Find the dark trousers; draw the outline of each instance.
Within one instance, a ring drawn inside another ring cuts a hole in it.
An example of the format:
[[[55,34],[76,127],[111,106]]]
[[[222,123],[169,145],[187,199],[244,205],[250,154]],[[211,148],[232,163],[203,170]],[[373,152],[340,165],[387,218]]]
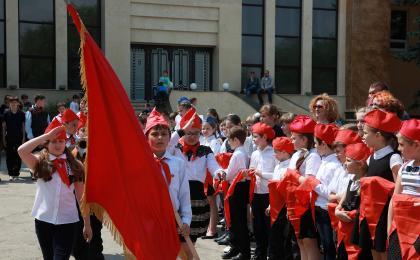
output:
[[[336,259],[336,250],[333,238],[333,232],[331,224],[331,221],[327,210],[325,210],[319,207],[315,207],[315,216],[316,224],[319,234],[321,242],[323,246],[324,252],[324,259],[328,260],[332,260]]]
[[[259,89],[257,93],[257,94],[259,101],[260,105],[264,104],[263,103],[263,101],[262,94],[266,93],[267,94],[269,103],[272,104],[272,98],[273,88],[270,88],[266,89]]]
[[[71,251],[73,246],[74,235],[75,231],[75,223],[59,225],[54,225],[43,221],[35,220],[35,229],[38,240],[40,245],[44,260],[66,260],[70,258]]]
[[[73,253],[72,253],[76,260],[103,260],[104,258],[102,253],[103,249],[103,241],[101,237],[101,233],[102,225],[101,221],[94,215],[90,215],[90,221],[93,235],[91,241],[87,244],[83,236],[83,230],[84,224],[83,219],[77,223],[77,230],[75,236],[75,240],[73,248]]]
[[[255,255],[260,259],[266,259],[267,255],[268,247],[269,236],[270,226],[270,218],[264,213],[269,205],[269,194],[259,194],[255,193],[252,203],[253,223],[254,228],[254,232],[256,243]]]
[[[6,162],[9,176],[17,177],[20,173],[21,163],[21,159],[17,152],[18,147],[22,144],[20,140],[20,142],[7,141],[6,152]]]
[[[229,199],[231,221],[230,236],[230,240],[232,247],[236,248],[241,253],[246,256],[250,256],[250,240],[248,227],[247,222],[247,206],[249,199],[249,181],[237,183],[235,188],[234,193]]]
[[[283,207],[278,216],[275,222],[271,225],[269,241],[269,260],[286,260],[293,259],[292,239],[294,235],[289,222],[286,215],[287,211],[286,207]]]

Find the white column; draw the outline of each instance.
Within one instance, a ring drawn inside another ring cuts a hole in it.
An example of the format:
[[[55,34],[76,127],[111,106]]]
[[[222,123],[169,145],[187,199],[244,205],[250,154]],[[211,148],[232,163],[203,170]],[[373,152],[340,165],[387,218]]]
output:
[[[115,71],[128,94],[130,91],[130,70],[131,72],[130,53],[131,49],[130,45],[131,41],[130,27],[130,0],[121,0],[117,1],[113,0],[103,0],[103,11],[102,13],[103,17],[102,32],[103,48],[105,55]]]
[[[18,0],[6,0],[5,6],[6,8],[5,12],[6,14],[5,20],[6,24],[6,32],[5,36],[6,50],[6,68],[7,86],[14,85],[19,87],[19,33],[19,25]]]
[[[274,80],[275,74],[275,20],[276,11],[275,4],[275,0],[266,0],[265,5],[265,50],[264,55],[265,65],[265,69],[269,70]]]
[[[55,30],[56,52],[56,89],[60,89],[61,87],[68,88],[68,69],[67,71],[68,63],[68,54],[67,31],[67,14],[66,3],[63,1],[55,1]]]
[[[338,43],[337,54],[337,96],[345,96],[345,81],[346,59],[346,6],[347,4],[345,0],[339,0],[338,21],[338,38],[337,45]]]
[[[302,13],[302,33],[301,38],[302,42],[301,61],[301,94],[304,95],[309,92],[312,92],[312,34],[313,12],[313,0],[303,0]]]

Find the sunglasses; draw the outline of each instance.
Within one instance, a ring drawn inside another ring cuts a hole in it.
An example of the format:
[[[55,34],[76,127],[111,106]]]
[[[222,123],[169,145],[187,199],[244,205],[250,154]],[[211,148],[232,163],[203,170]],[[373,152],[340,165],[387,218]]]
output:
[[[324,109],[324,106],[322,105],[315,105],[314,104],[313,109]]]
[[[420,170],[420,166],[407,166],[406,169],[407,172],[419,172]]]

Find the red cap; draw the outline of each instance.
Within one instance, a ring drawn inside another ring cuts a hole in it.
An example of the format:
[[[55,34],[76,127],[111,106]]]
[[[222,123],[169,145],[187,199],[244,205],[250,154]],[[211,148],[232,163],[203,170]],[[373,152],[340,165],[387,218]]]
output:
[[[260,122],[256,123],[252,126],[252,132],[257,134],[262,135],[260,136],[266,135],[267,139],[272,140],[274,137],[275,139],[275,133],[272,127],[264,123]]]
[[[274,139],[272,143],[274,149],[280,151],[284,151],[290,154],[293,153],[294,149],[294,147],[293,143],[291,139],[286,137],[278,137]]]
[[[50,132],[51,131],[55,128],[63,125],[55,118],[53,120],[48,126],[45,130],[45,134]],[[56,139],[62,140],[66,140],[67,138],[66,132],[64,128],[63,129],[57,137]]]
[[[409,139],[415,141],[420,141],[420,120],[418,119],[412,119],[404,121],[403,120],[402,126],[399,132],[400,134]]]
[[[182,128],[191,120],[193,120],[192,128],[202,129],[201,128],[202,126],[201,119],[196,112],[197,111],[193,108],[190,108],[182,118],[180,122],[180,127]]]
[[[314,128],[316,124],[316,123],[313,119],[306,115],[299,115],[297,116],[296,116],[289,126],[290,131],[292,132],[301,133],[299,134],[311,133],[311,135],[314,131]]]
[[[338,127],[334,124],[317,124],[315,127],[314,132],[314,136],[325,142],[326,144],[331,145],[334,141],[338,131]]]
[[[365,124],[370,127],[389,133],[394,133],[398,132],[401,126],[401,122],[399,118],[394,113],[383,111],[384,110],[375,109],[366,114],[364,118]]]
[[[85,114],[81,112],[79,112],[78,115],[79,121],[78,125],[78,129],[79,129],[86,126],[87,120],[88,119],[86,114]]]
[[[165,118],[163,117],[161,113],[160,113],[154,108],[150,114],[147,119],[146,125],[144,131],[144,133],[147,133],[152,128],[157,125],[161,125],[169,129],[169,124]]]
[[[67,123],[71,122],[75,120],[79,120],[79,117],[70,109],[66,109],[63,114],[61,118],[63,123]]]
[[[347,146],[346,145],[345,152],[346,157],[350,158],[357,161],[365,161],[371,154],[371,150],[363,143],[358,143],[354,144],[351,144]]]
[[[361,138],[358,134],[358,133],[349,129],[341,129],[340,131],[339,129],[335,138],[335,142],[340,142],[346,145],[352,144],[359,143],[363,142]]]

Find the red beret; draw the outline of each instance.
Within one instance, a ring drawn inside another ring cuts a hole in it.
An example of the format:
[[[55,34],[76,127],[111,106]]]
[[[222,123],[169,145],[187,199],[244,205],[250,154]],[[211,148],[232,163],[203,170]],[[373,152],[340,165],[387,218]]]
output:
[[[402,126],[399,132],[400,134],[409,139],[415,141],[420,141],[420,120],[418,119],[409,119],[411,120],[403,121]]]
[[[275,138],[275,133],[272,127],[264,123],[260,122],[258,122],[252,126],[252,132],[261,135],[266,135],[267,139],[271,140]]]
[[[346,145],[352,144],[359,143],[363,142],[361,138],[358,134],[358,133],[349,129],[341,129],[340,131],[339,129],[335,138],[335,142],[340,142]]]
[[[71,122],[75,120],[79,120],[79,117],[70,109],[66,109],[63,114],[62,117],[62,121],[63,123],[67,123]]]
[[[383,110],[375,109],[366,114],[364,120],[366,125],[373,128],[389,133],[394,133],[398,132],[401,126],[401,122],[397,115],[393,113],[384,111]]]
[[[162,115],[161,113],[160,113],[154,108],[150,114],[147,119],[146,125],[144,131],[144,133],[147,133],[152,128],[157,125],[161,125],[169,129],[169,125],[167,121]]]
[[[354,144],[351,144],[347,146],[346,145],[345,152],[346,157],[350,158],[357,161],[365,161],[371,154],[371,150],[363,143],[358,143]]]
[[[62,125],[58,120],[57,118],[54,118],[52,122],[49,124],[47,128],[46,128],[44,133],[46,134],[48,133],[57,127],[62,126]],[[56,139],[62,140],[66,140],[67,138],[66,132],[64,128],[63,129],[57,137]]]
[[[290,154],[293,153],[294,149],[294,147],[293,143],[291,139],[286,137],[278,137],[274,139],[272,143],[274,149],[280,151],[284,151]]]
[[[197,111],[193,108],[190,108],[182,118],[180,122],[180,127],[182,128],[191,120],[193,120],[192,128],[202,129],[201,128],[202,126],[201,119],[196,112]]]
[[[315,127],[314,132],[314,136],[325,142],[326,144],[331,145],[334,141],[338,131],[338,127],[334,124],[317,124]]]
[[[311,133],[311,135],[314,131],[314,128],[316,124],[316,123],[313,119],[306,115],[299,115],[297,116],[296,116],[289,126],[290,131],[292,132],[301,133],[299,134]]]
[[[81,112],[80,112],[77,114],[79,119],[78,128],[79,129],[86,126],[87,120],[88,119],[86,114]]]

